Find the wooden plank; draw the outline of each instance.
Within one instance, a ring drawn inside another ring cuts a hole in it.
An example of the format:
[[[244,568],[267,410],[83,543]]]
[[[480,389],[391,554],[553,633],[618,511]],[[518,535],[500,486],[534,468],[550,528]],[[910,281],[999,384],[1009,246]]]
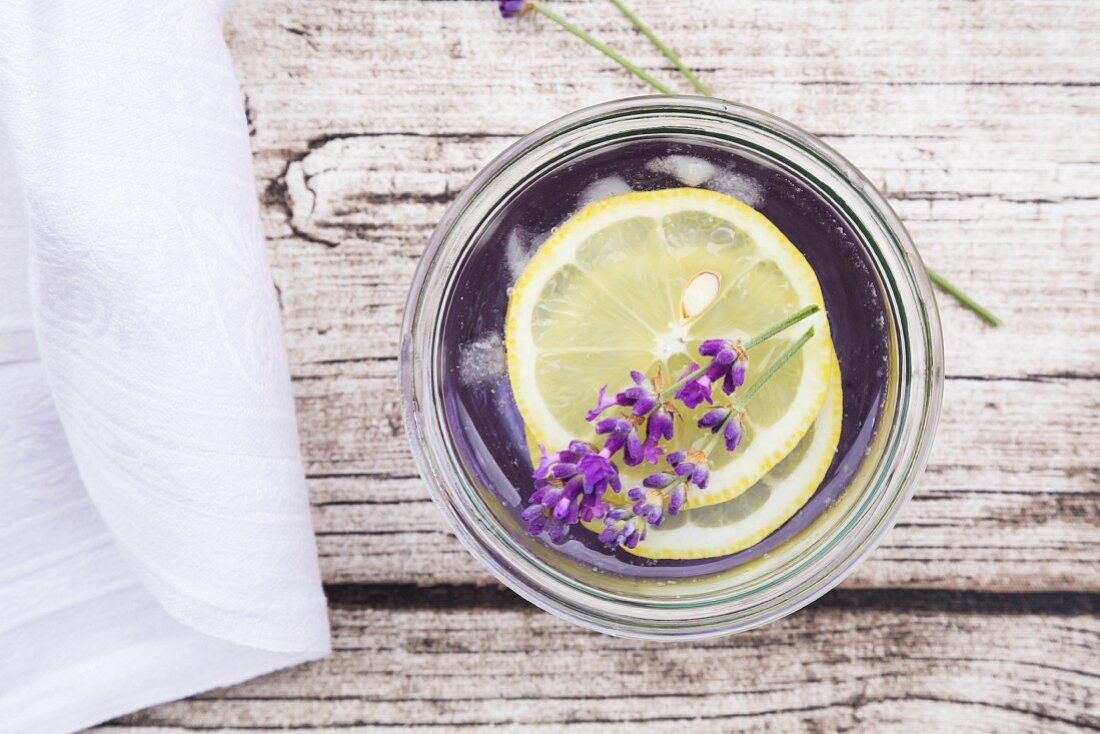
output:
[[[993,0],[968,4],[810,1],[708,3],[706,14],[691,2],[651,0],[634,3],[637,10],[695,66],[717,92],[804,122],[810,129],[841,132],[884,131],[882,122],[893,122],[895,132],[960,130],[986,121],[1045,136],[1043,90],[1079,89],[1096,81],[1096,34],[1100,26],[1089,0],[1004,3]],[[236,6],[228,27],[231,44],[257,120],[257,143],[264,149],[301,141],[320,125],[335,131],[520,132],[571,109],[603,99],[646,92],[648,88],[549,23],[535,17],[501,23],[491,3],[332,0],[322,3],[297,3],[292,0],[256,0]],[[675,79],[666,62],[601,0],[562,4],[568,15],[670,82]],[[1022,104],[1011,108],[1004,99],[1017,93]]]
[[[162,734],[209,729],[263,731],[295,729],[378,731],[391,728],[479,731],[635,732],[646,726],[660,732],[679,725],[694,731],[922,731],[1073,732],[1099,727],[1100,623],[1088,605],[1055,613],[1028,608],[1031,604],[990,615],[991,606],[968,597],[913,613],[893,608],[921,606],[918,600],[860,595],[829,599],[769,627],[724,639],[676,644],[640,643],[582,631],[520,602],[518,606],[500,593],[481,600],[441,600],[446,609],[338,606],[333,610],[335,654],[327,660],[133,715],[105,728]]]

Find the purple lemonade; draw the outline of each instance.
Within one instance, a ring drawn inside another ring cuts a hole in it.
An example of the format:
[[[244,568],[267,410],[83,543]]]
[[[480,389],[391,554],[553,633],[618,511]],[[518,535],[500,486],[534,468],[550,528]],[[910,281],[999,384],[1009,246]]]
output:
[[[661,136],[650,134],[577,153],[557,162],[519,188],[483,223],[448,285],[447,303],[438,332],[442,408],[457,456],[475,482],[484,504],[508,533],[520,539],[526,532],[520,516],[532,491],[532,466],[521,416],[514,402],[505,365],[503,335],[510,290],[533,252],[567,219],[589,203],[620,193],[690,187],[706,188],[733,196],[765,215],[802,252],[818,277],[842,375],[843,417],[837,454],[813,497],[779,529],[754,546],[725,556],[700,560],[649,560],[601,543],[593,532],[578,526],[562,541],[552,544],[544,538],[533,541],[550,545],[559,562],[624,577],[673,579],[717,573],[762,556],[802,530],[842,494],[864,459],[878,425],[888,387],[889,335],[879,285],[849,218],[809,184],[745,149],[678,135]]]

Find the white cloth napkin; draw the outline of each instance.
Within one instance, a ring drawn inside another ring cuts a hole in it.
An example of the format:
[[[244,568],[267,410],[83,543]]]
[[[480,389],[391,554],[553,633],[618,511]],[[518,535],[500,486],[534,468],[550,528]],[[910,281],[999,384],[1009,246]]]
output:
[[[129,711],[323,656],[329,649],[329,636],[277,307],[260,226],[242,99],[220,31],[224,3],[192,0],[3,0],[0,4],[0,732],[58,732],[75,730]]]

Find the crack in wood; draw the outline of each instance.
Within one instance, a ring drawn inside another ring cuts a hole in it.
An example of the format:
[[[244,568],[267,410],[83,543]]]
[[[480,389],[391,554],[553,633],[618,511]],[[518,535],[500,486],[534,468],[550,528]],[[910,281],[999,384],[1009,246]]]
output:
[[[1100,614],[1100,592],[1031,591],[1003,592],[911,588],[837,588],[815,602],[808,611],[838,610],[852,612],[946,613],[976,615],[1028,615],[1075,616]],[[341,608],[364,608],[397,610],[420,609],[496,609],[525,610],[540,614],[540,610],[505,587],[492,583],[485,585],[464,584],[458,585],[420,586],[413,584],[379,584],[335,583],[325,585],[325,592],[331,606]]]
[[[1100,374],[1092,374],[1068,372],[1054,372],[1056,373],[1028,374],[1017,376],[971,375],[963,374],[953,374],[945,375],[945,379],[963,381],[1000,382],[1031,382],[1035,383],[1065,381],[1095,381],[1100,380]]]
[[[306,472],[305,477],[308,480],[333,479],[355,479],[378,480],[411,480],[420,478],[418,474],[408,474],[381,472],[348,472],[344,473],[338,472]]]

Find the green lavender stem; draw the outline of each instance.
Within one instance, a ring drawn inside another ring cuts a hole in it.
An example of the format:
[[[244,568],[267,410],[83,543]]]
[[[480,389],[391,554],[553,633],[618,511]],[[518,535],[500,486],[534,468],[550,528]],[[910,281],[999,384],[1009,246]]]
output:
[[[1002,324],[1001,320],[958,288],[949,282],[936,272],[926,266],[925,269],[930,279],[943,290],[992,326],[998,327]]]
[[[768,368],[754,383],[750,389],[739,395],[732,405],[733,412],[743,411],[767,381],[771,379],[813,336],[815,331],[812,326],[778,358],[770,364]]]
[[[816,313],[820,310],[818,306],[812,305],[801,309],[748,340],[741,346],[746,350],[760,344],[793,325]],[[706,365],[692,372],[687,374],[668,388],[662,391],[658,397],[658,402],[662,403],[673,397],[676,393],[686,382],[699,378],[706,370]]]
[[[548,8],[539,0],[529,0],[529,5],[532,9],[561,26],[564,29],[610,58],[660,92],[664,94],[674,94],[673,90],[628,60],[612,48],[598,40],[572,23]]]
[[[711,92],[695,74],[689,70],[673,50],[661,41],[625,4],[622,0],[609,0],[631,23],[641,33],[681,72],[698,92],[707,96],[711,96]]]
[[[745,342],[742,347],[747,350],[769,339],[773,336],[804,319],[816,313],[821,309],[816,305],[811,305],[802,309]]]

